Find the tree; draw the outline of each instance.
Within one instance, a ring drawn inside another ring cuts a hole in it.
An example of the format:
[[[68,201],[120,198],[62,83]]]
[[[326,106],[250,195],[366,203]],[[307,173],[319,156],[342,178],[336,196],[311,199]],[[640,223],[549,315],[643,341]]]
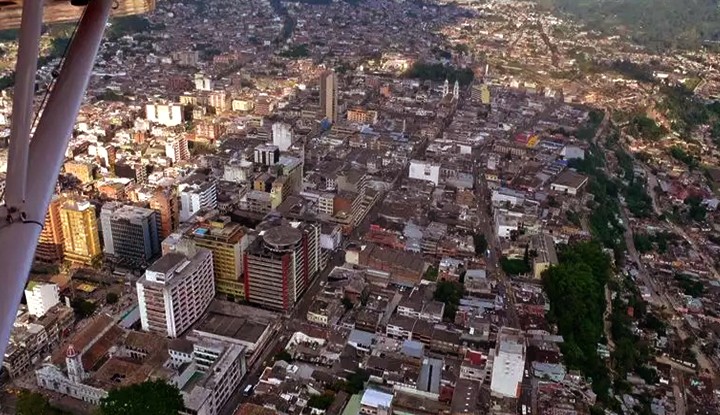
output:
[[[483,255],[486,251],[488,247],[488,243],[486,238],[484,234],[480,233],[477,233],[473,236],[475,248],[475,254],[478,255]]]
[[[458,282],[450,281],[441,281],[436,284],[436,289],[433,295],[435,300],[443,302],[445,305],[443,317],[447,320],[454,321],[458,306],[464,295],[464,286]]]
[[[308,406],[319,409],[323,410],[327,410],[332,404],[335,398],[335,394],[331,392],[326,392],[321,395],[312,395],[308,401]]]
[[[16,410],[18,415],[44,415],[49,413],[50,409],[49,403],[46,397],[38,393],[27,391],[22,391],[18,397]]]
[[[281,361],[281,360],[289,363],[293,361],[292,355],[285,350],[282,350],[276,354],[274,358],[275,358],[275,361]]]
[[[81,318],[81,319],[89,317],[95,312],[96,308],[96,304],[81,298],[76,298],[71,301],[71,305],[77,317]]]
[[[341,302],[347,312],[353,308],[353,304],[351,300],[346,296],[344,296],[341,301]]]
[[[119,298],[118,294],[117,294],[113,292],[108,292],[106,295],[106,303],[112,305],[112,304],[116,304],[118,302]]]
[[[350,394],[357,394],[365,388],[365,384],[369,379],[369,373],[362,369],[358,369],[357,371],[346,376],[345,390]]]
[[[158,415],[175,415],[184,408],[183,398],[177,388],[161,380],[155,380],[132,385],[117,389],[111,390],[106,398],[102,399],[100,406],[101,415],[145,415],[149,414]]]

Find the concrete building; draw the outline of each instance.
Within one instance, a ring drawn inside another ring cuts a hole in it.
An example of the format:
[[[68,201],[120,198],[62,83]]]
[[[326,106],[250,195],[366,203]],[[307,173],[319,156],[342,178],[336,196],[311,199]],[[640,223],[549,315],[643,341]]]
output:
[[[47,263],[56,263],[62,261],[63,257],[63,245],[64,241],[63,236],[60,209],[64,199],[56,195],[54,195],[50,203],[45,219],[44,225],[40,235],[38,245],[36,249],[35,258],[37,261]]]
[[[260,164],[264,166],[272,166],[279,162],[280,158],[280,148],[276,145],[262,144],[255,147],[254,152],[254,161],[256,164]]]
[[[214,294],[213,263],[212,253],[207,249],[189,247],[185,253],[176,252],[167,254],[150,266],[143,277],[137,283],[137,291],[141,322],[143,330],[157,332],[172,338],[177,337],[188,329],[205,311],[212,300]]]
[[[183,107],[179,105],[172,103],[163,104],[159,103],[146,104],[146,117],[148,121],[168,127],[172,127],[182,125],[184,121]]]
[[[60,208],[60,213],[64,243],[64,253],[65,259],[71,262],[89,265],[102,253],[100,244],[97,220],[94,207],[88,201],[65,201]]]
[[[320,270],[320,228],[318,224],[296,222],[291,224],[278,224],[260,232],[259,237],[249,246],[244,255],[245,297],[247,301],[270,309],[290,311]]]
[[[415,160],[411,160],[409,170],[409,178],[414,179],[428,181],[438,185],[440,181],[440,164],[426,161]]]
[[[320,79],[320,104],[321,116],[332,123],[338,122],[338,90],[337,77],[334,71],[326,71],[321,74]]]
[[[215,180],[204,175],[194,175],[190,179],[179,185],[180,205],[180,213],[179,218],[181,222],[188,221],[194,215],[203,208],[210,209],[215,209],[217,206],[217,188]]]
[[[93,164],[86,162],[82,161],[70,160],[64,164],[65,173],[69,174],[75,177],[83,183],[88,183],[94,180],[94,168]]]
[[[224,180],[237,183],[243,183],[252,178],[253,168],[253,163],[248,160],[239,160],[233,159],[224,165],[223,178]]]
[[[577,195],[588,182],[588,177],[570,170],[565,170],[557,176],[550,186],[551,190],[570,195]]]
[[[277,146],[283,152],[288,150],[292,145],[293,138],[293,134],[292,127],[285,123],[275,122],[272,127],[273,145]]]
[[[194,82],[196,90],[201,91],[212,91],[214,87],[213,80],[201,73],[197,73],[194,77]]]
[[[72,344],[67,347],[65,362],[67,373],[63,373],[57,366],[47,363],[35,372],[38,386],[50,390],[73,397],[73,398],[87,402],[93,405],[99,405],[100,401],[108,395],[107,391],[84,383],[87,377],[82,361],[82,352],[78,352]]]
[[[117,202],[110,202],[105,204],[101,210],[100,218],[103,234],[104,247],[103,252],[115,261],[130,266],[144,266],[160,253],[160,246],[159,225],[156,210],[127,205]]]
[[[184,339],[177,339],[170,342],[168,350],[171,357],[167,365],[176,372],[168,381],[181,391],[185,408],[178,413],[182,415],[217,415],[233,393],[239,386],[243,377],[247,371],[246,350],[243,346],[214,339],[194,335]]]
[[[372,389],[366,389],[363,393],[361,400],[360,414],[365,415],[388,415],[392,414],[392,403],[394,396],[391,394]]]
[[[183,135],[168,138],[165,145],[165,154],[172,162],[174,164],[181,162],[190,160],[190,155],[187,138]]]
[[[25,295],[29,314],[30,314],[36,317],[42,317],[53,307],[60,302],[59,289],[56,284],[38,283],[39,282],[30,281],[25,290]]]
[[[497,344],[494,351],[494,361],[490,385],[491,391],[491,395],[500,398],[518,398],[520,390],[520,385],[522,381],[525,367],[525,361],[526,349],[525,340],[520,330],[503,327],[498,334],[497,339]]]
[[[165,187],[161,186],[154,191],[149,201],[150,208],[156,211],[159,217],[160,234],[161,238],[166,238],[179,226],[180,218],[180,209],[178,192],[178,188],[174,185]]]
[[[198,225],[187,234],[195,242],[198,247],[205,248],[211,251],[213,255],[213,260],[215,287],[217,293],[226,295],[236,299],[244,298],[243,261],[243,254],[247,246],[248,238],[242,226],[236,223],[231,222],[228,217],[220,217]]]

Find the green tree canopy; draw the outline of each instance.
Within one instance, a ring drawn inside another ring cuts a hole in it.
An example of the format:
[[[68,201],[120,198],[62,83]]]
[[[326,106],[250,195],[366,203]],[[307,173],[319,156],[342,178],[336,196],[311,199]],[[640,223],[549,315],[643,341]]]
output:
[[[110,391],[107,397],[102,400],[100,407],[102,415],[177,415],[178,411],[184,408],[183,398],[177,388],[161,380],[149,381]]]
[[[27,391],[22,391],[18,397],[16,410],[18,415],[44,415],[49,413],[50,409],[49,403],[46,397],[38,393]]]

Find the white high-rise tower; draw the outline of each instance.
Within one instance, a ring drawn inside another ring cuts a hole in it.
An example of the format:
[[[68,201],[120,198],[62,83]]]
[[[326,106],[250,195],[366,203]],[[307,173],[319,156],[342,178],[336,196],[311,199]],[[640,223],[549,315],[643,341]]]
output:
[[[77,384],[82,383],[86,376],[86,374],[82,364],[81,356],[75,349],[73,345],[69,345],[66,354],[66,362],[68,377],[70,381]]]

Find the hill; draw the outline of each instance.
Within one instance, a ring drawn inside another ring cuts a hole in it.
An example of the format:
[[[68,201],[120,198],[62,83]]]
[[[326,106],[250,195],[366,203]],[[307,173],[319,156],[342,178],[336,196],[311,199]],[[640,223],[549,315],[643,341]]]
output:
[[[692,49],[697,48],[707,41],[713,42],[720,41],[720,0],[537,0],[538,4],[544,8],[571,14],[593,28],[608,34],[626,35],[639,44],[658,50],[671,48]]]

